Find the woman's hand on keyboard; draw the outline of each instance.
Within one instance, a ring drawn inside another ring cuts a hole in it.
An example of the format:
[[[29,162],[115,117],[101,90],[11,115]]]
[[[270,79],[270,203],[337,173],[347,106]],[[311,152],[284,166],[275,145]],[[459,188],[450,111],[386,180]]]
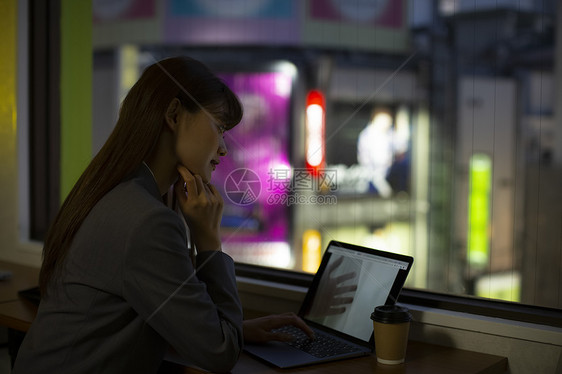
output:
[[[289,325],[294,326],[302,330],[310,339],[314,339],[314,332],[306,324],[303,320],[293,313],[283,313],[285,314],[272,315],[243,321],[243,330],[245,342],[262,343],[270,341],[290,341],[294,339],[291,335],[281,332],[276,332],[275,330],[281,327]]]

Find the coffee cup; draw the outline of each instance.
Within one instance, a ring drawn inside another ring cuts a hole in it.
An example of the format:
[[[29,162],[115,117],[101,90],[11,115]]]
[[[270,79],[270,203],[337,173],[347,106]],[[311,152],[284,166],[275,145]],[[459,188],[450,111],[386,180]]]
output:
[[[374,311],[370,316],[373,321],[375,346],[377,361],[382,364],[392,365],[404,363],[405,359],[411,316],[407,308],[396,305],[384,305],[376,307]]]

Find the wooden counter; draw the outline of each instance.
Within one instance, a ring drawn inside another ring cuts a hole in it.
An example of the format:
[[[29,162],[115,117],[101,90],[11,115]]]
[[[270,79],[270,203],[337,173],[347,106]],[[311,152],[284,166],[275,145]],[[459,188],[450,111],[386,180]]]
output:
[[[239,361],[233,370],[231,374],[265,374],[278,373],[321,374],[373,373],[404,374],[410,373],[425,374],[453,373],[458,374],[485,374],[504,373],[507,369],[507,358],[503,357],[434,345],[414,341],[410,341],[407,348],[406,363],[394,366],[378,364],[374,355],[291,369],[277,369],[255,359],[246,353],[242,354]],[[24,299],[18,297],[17,291],[37,286],[39,269],[7,263],[0,261],[0,269],[12,271],[13,275],[11,279],[0,281],[0,325],[17,331],[24,332],[28,330],[37,313],[36,305]],[[201,371],[166,361],[159,374],[176,373],[202,373]]]

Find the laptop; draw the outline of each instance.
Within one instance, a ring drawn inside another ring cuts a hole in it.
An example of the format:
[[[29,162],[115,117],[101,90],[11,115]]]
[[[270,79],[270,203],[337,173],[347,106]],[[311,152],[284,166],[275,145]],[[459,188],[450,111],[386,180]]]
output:
[[[320,266],[304,299],[298,314],[315,332],[316,338],[312,341],[299,330],[292,327],[283,328],[283,331],[297,334],[294,342],[270,342],[263,344],[246,344],[244,348],[246,352],[257,358],[280,368],[288,368],[349,358],[367,355],[373,353],[373,325],[370,316],[376,306],[395,304],[413,263],[413,257],[331,240],[324,254]]]

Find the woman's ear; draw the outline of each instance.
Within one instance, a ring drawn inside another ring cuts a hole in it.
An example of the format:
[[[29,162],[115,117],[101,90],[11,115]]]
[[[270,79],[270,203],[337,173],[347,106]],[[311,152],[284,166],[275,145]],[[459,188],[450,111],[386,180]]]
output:
[[[176,131],[180,113],[181,107],[181,103],[178,98],[174,98],[169,104],[165,114],[165,120],[168,127],[174,132]]]

